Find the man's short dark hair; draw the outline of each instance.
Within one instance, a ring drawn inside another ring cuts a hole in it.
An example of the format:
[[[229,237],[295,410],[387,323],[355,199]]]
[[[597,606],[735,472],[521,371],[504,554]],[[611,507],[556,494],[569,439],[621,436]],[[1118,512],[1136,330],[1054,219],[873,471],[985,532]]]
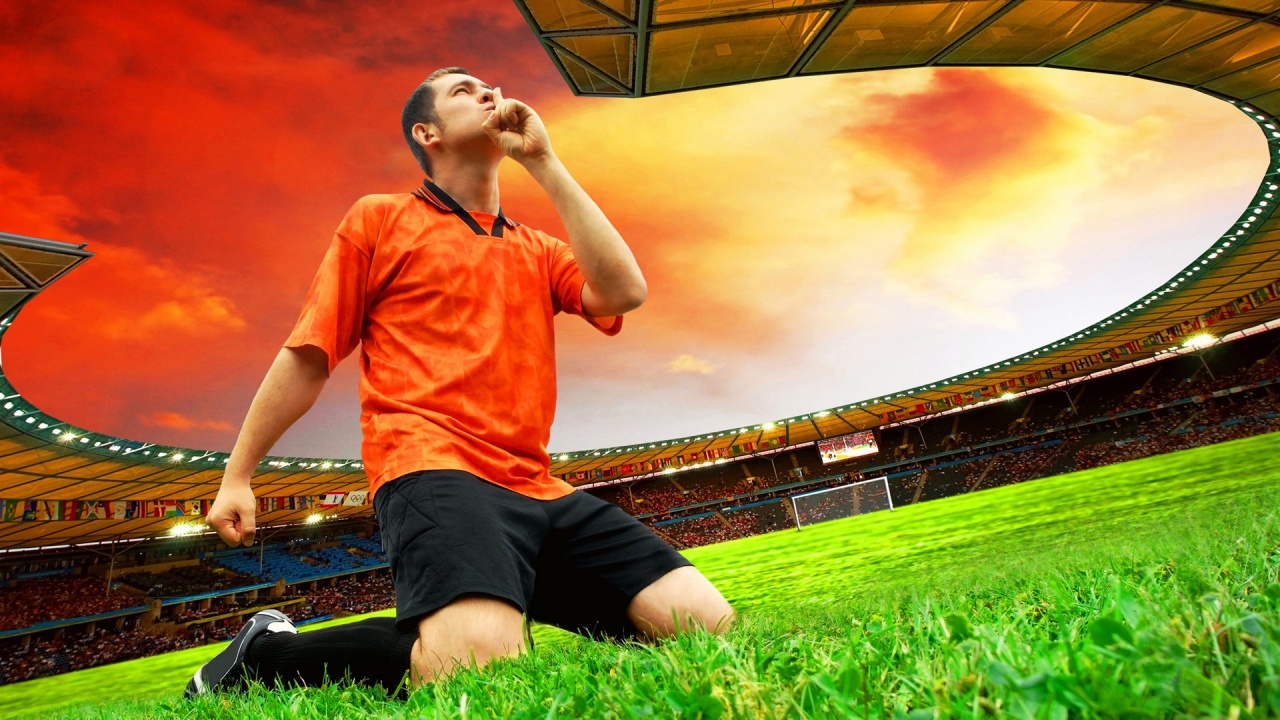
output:
[[[408,99],[402,112],[402,130],[404,137],[419,165],[427,175],[431,176],[431,163],[424,150],[415,140],[412,134],[412,127],[418,123],[432,123],[444,127],[435,110],[432,82],[442,76],[450,74],[470,74],[466,69],[459,67],[446,67],[434,71],[415,89]]]

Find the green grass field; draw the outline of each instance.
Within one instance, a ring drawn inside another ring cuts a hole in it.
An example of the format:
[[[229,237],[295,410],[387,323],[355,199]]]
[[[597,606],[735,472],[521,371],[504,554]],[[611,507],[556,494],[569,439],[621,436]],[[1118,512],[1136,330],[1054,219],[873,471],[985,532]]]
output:
[[[697,633],[653,646],[599,644],[539,627],[537,651],[424,688],[406,702],[388,701],[373,691],[343,686],[184,700],[179,695],[191,672],[218,647],[199,648],[0,688],[0,717],[256,718],[261,717],[637,718],[1020,717],[1051,718],[1280,717],[1280,432],[1084,472],[689,551],[688,555],[737,607],[741,621],[723,637]]]

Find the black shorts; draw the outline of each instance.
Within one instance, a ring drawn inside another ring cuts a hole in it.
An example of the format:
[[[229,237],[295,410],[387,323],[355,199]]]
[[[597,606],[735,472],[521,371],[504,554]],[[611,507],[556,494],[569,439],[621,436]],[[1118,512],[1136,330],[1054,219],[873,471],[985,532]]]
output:
[[[617,506],[580,490],[551,501],[532,499],[463,471],[433,470],[408,474],[382,485],[375,494],[375,508],[395,585],[398,629],[414,632],[421,619],[465,594],[482,594],[507,601],[532,620],[593,637],[634,640],[638,632],[625,613],[630,602],[640,591],[670,571],[692,564],[660,538]]]

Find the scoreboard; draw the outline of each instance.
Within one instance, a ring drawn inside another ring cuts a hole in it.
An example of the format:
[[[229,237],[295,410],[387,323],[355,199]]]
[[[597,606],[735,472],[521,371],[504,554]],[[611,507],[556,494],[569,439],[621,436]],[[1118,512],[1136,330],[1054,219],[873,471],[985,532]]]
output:
[[[823,463],[827,464],[876,453],[879,451],[872,431],[864,431],[839,437],[822,440],[818,441],[818,447]]]

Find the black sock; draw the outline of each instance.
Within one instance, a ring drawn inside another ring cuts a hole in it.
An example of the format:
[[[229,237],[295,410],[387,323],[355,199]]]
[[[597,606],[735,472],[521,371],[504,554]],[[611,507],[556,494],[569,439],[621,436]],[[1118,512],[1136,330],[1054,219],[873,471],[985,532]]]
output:
[[[396,630],[394,617],[378,617],[344,625],[303,633],[271,633],[260,636],[247,648],[246,665],[255,670],[256,678],[270,688],[293,686],[317,687],[327,682],[349,681],[366,686],[380,686],[389,694],[398,693],[402,697],[407,696],[411,649],[417,638],[417,633],[403,633]]]

